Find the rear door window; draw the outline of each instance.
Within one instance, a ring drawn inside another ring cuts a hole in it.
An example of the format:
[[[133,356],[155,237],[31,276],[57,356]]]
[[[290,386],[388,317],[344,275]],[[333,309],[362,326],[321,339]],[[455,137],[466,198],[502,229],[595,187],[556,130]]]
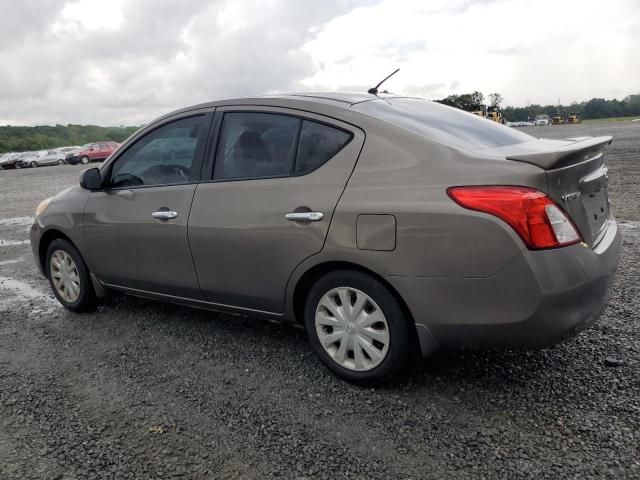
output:
[[[323,165],[347,144],[352,137],[351,133],[331,126],[282,114],[254,112],[230,112],[224,114],[222,126],[217,148],[213,179],[218,180],[268,178],[307,174]]]
[[[300,125],[299,119],[285,115],[266,113],[244,112],[225,113],[216,155],[216,159],[214,171],[214,179],[241,179],[286,176],[291,173],[294,163],[296,146]]]

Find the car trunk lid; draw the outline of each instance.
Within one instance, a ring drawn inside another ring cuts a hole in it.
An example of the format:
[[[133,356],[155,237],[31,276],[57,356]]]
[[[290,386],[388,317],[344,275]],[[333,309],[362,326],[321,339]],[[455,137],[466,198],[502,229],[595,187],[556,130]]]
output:
[[[519,151],[507,154],[507,160],[526,162],[544,169],[547,177],[548,193],[569,215],[580,232],[585,242],[591,246],[596,244],[605,227],[609,214],[608,185],[608,173],[604,158],[604,148],[612,142],[612,136],[604,137],[585,137],[573,138],[562,141],[553,141],[543,140],[518,147]],[[537,144],[537,149],[533,146]]]

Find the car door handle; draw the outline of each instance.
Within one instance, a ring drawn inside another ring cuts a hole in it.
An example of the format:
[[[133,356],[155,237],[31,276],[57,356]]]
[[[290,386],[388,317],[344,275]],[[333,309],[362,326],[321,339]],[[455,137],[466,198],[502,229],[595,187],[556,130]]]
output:
[[[178,213],[174,211],[165,210],[161,210],[152,213],[152,217],[155,219],[160,220],[166,220],[175,219],[178,215]]]
[[[322,220],[324,216],[322,212],[293,212],[285,214],[285,217],[287,220],[295,222],[314,222]]]

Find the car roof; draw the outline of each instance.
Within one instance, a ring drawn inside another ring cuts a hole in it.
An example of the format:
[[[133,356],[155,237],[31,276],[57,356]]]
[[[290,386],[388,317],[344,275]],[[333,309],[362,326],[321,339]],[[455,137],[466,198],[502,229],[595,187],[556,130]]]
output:
[[[172,116],[197,110],[227,106],[240,106],[247,105],[298,108],[305,110],[310,108],[320,114],[327,114],[332,111],[337,113],[336,110],[349,111],[352,106],[366,102],[390,100],[396,98],[420,98],[383,92],[376,95],[359,92],[295,92],[291,93],[269,94],[262,95],[224,99],[193,105],[170,112],[154,120],[140,129],[134,136],[147,127]]]

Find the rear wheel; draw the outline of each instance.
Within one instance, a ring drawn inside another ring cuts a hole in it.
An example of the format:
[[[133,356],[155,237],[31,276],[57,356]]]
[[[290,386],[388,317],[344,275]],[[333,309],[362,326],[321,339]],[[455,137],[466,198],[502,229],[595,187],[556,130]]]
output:
[[[48,246],[46,258],[46,272],[55,296],[65,308],[75,312],[86,312],[94,309],[97,303],[95,294],[86,265],[76,248],[69,242],[63,239],[56,239]]]
[[[310,343],[316,354],[330,370],[347,381],[368,385],[381,384],[399,373],[409,357],[411,345],[409,324],[399,303],[386,286],[371,276],[357,271],[344,270],[330,273],[320,278],[309,292],[305,309],[305,323]]]
[[[57,161],[58,166],[59,165],[63,165],[65,163],[64,160],[60,159]]]
[[[81,163],[86,165],[87,164],[89,163],[89,157],[85,156],[84,155],[81,159]]]

